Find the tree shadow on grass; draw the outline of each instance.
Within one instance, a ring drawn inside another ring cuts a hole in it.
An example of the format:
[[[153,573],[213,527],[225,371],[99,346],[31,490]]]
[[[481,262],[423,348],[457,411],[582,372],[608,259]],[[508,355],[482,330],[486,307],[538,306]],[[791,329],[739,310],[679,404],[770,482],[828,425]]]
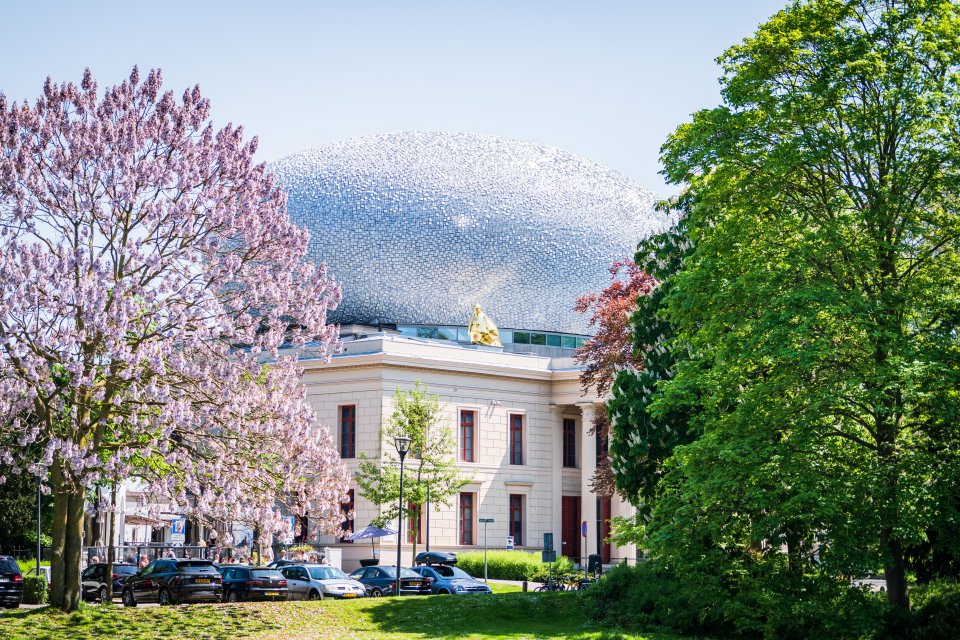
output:
[[[476,594],[471,595],[389,598],[367,612],[372,623],[382,632],[418,634],[423,637],[442,638],[460,638],[470,635],[488,636],[494,638],[518,638],[523,637],[619,640],[632,637],[603,629],[590,623],[580,599],[573,593],[511,593],[494,595]]]

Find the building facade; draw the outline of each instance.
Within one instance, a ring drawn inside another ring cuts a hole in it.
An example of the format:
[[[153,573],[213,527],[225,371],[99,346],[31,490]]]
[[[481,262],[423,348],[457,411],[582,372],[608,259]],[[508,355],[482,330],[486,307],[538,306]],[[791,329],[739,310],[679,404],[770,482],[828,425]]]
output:
[[[553,533],[556,551],[578,562],[590,554],[601,553],[607,563],[635,559],[635,549],[602,543],[610,531],[600,525],[614,516],[630,515],[630,507],[616,497],[598,499],[589,486],[598,461],[597,437],[592,431],[600,406],[598,397],[583,396],[572,358],[508,352],[495,348],[403,336],[396,333],[376,332],[344,343],[344,352],[328,363],[304,360],[304,385],[320,422],[329,426],[342,456],[352,473],[357,470],[360,453],[376,460],[394,445],[380,440],[380,427],[392,414],[395,389],[410,390],[419,380],[441,399],[444,425],[455,435],[455,457],[461,476],[471,480],[448,505],[431,504],[428,531],[426,512],[421,515],[421,535],[416,548],[447,551],[483,549],[485,535],[488,548],[506,548],[508,535],[517,549],[542,549],[544,533]],[[316,544],[341,547],[344,568],[358,567],[360,560],[371,556],[370,542],[344,543],[334,538],[317,536]],[[379,508],[358,495],[355,485],[351,496],[354,515],[351,528],[360,529],[380,514]],[[396,535],[380,539],[383,554],[390,560],[396,549]],[[408,532],[402,543],[404,561],[409,561],[413,546]],[[493,518],[493,523],[481,526],[480,519]]]

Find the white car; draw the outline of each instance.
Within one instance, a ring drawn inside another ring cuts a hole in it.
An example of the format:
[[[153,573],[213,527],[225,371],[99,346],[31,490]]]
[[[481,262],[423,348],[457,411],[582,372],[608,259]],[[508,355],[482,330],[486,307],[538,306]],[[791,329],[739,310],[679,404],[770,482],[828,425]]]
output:
[[[333,566],[317,564],[297,564],[280,567],[279,570],[287,580],[289,600],[314,600],[327,598],[346,599],[364,597],[366,594],[364,584],[352,579],[339,569]]]

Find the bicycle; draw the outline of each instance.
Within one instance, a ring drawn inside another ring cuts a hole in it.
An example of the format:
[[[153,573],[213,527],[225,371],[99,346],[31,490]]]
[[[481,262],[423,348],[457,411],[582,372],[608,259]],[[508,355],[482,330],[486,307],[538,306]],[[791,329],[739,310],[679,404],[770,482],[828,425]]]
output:
[[[558,579],[548,578],[548,580],[535,589],[536,592],[559,591],[566,591],[566,585],[563,581]]]

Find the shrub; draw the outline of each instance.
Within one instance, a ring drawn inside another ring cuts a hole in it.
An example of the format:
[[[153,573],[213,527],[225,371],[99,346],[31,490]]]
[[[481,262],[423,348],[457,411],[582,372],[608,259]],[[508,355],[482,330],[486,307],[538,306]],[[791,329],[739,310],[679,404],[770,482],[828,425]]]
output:
[[[23,576],[23,604],[43,604],[47,602],[48,588],[47,582],[45,576],[29,575]]]
[[[912,595],[914,616],[914,637],[918,640],[952,640],[960,637],[960,583],[944,579],[934,581],[922,587],[918,587]]]
[[[786,640],[812,638],[829,639],[870,637],[879,627],[884,606],[882,597],[851,587],[843,581],[824,575],[796,575],[762,566],[740,565],[750,570],[723,574],[699,573],[686,569],[681,573],[651,562],[634,567],[615,567],[586,592],[588,608],[596,619],[607,625],[628,629],[649,630],[667,630],[681,634]]]
[[[487,574],[489,578],[507,580],[515,580],[540,581],[541,576],[546,576],[548,569],[548,565],[541,562],[541,555],[537,552],[494,550],[487,550]],[[484,574],[484,553],[480,550],[457,553],[457,566],[471,575],[482,578]],[[560,557],[557,562],[553,564],[554,575],[564,574],[573,572],[573,563],[565,557]]]

